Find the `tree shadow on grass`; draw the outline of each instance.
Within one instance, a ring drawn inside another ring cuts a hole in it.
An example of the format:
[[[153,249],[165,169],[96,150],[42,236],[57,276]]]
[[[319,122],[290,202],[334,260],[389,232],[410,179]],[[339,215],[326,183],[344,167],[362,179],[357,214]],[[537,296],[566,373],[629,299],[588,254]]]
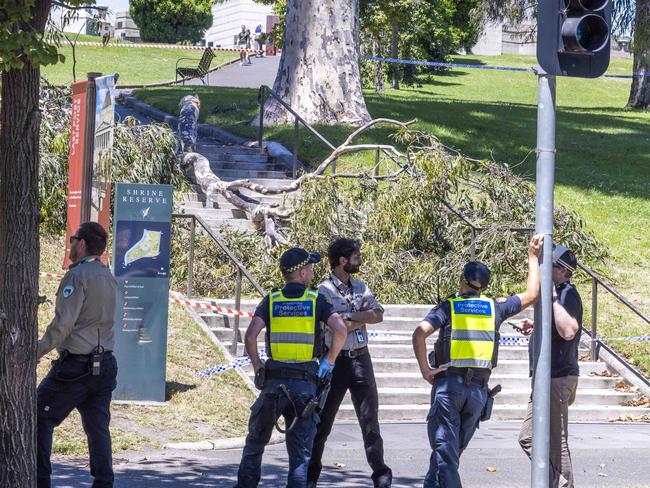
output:
[[[650,168],[650,122],[619,115],[629,113],[624,109],[591,110],[580,107],[559,107],[557,119],[557,163],[556,182],[582,189],[597,189],[645,199],[650,198],[650,179],[647,175]],[[415,97],[407,103],[398,103],[387,97],[367,97],[368,106],[373,117],[389,117],[401,120],[419,119],[418,127],[440,135],[442,142],[459,150],[465,155],[476,158],[493,158],[498,162],[510,164],[518,174],[535,175],[536,120],[538,107],[531,104],[471,101],[433,96],[430,92],[427,97]],[[372,131],[367,137],[374,138]],[[527,157],[526,162],[516,166]]]

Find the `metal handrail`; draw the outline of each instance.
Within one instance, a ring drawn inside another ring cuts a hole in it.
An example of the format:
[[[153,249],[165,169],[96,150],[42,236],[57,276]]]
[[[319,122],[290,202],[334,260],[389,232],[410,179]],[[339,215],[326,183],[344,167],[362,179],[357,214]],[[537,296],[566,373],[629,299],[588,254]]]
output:
[[[262,149],[264,126],[264,107],[266,100],[266,93],[278,101],[288,112],[294,116],[293,151],[293,177],[296,178],[297,168],[297,155],[299,147],[299,138],[298,136],[299,124],[301,124],[306,128],[322,143],[332,151],[336,149],[334,145],[308,123],[289,105],[281,99],[279,95],[266,85],[261,85],[258,94],[258,101],[260,109],[259,119],[258,140],[258,146]],[[332,171],[336,173],[336,160],[332,164]]]
[[[255,279],[227,245],[207,224],[201,217],[193,214],[187,214],[173,213],[172,218],[191,219],[190,234],[191,232],[189,256],[187,294],[188,298],[192,298],[195,247],[196,229],[196,223],[198,222],[208,235],[221,249],[235,266],[237,275],[235,294],[235,302],[234,307],[237,311],[241,309],[241,301],[242,283],[244,276],[257,292],[263,297],[265,293],[263,289]],[[231,354],[236,355],[238,342],[241,342],[241,335],[239,329],[239,315],[235,315],[234,319],[233,334],[233,339],[231,345]],[[224,324],[229,327],[229,320],[227,316],[224,316]]]
[[[592,285],[591,324],[591,330],[590,334],[592,339],[590,347],[590,354],[593,361],[598,360],[598,348],[605,346],[603,342],[598,339],[597,329],[598,301],[598,284],[602,287],[648,324],[650,326],[650,318],[618,291],[602,277],[585,265],[578,263],[578,268],[591,277]],[[442,200],[443,205],[458,217],[471,228],[472,233],[471,240],[471,252],[472,260],[475,259],[477,233],[486,229],[480,228],[469,218],[461,211],[445,200]],[[535,230],[531,228],[511,227],[505,227],[505,229],[514,232],[531,234]]]
[[[297,168],[297,158],[299,147],[299,124],[301,124],[306,128],[323,144],[333,151],[337,148],[334,145],[312,126],[308,123],[288,104],[273,90],[268,85],[261,85],[258,94],[258,102],[260,109],[259,117],[258,140],[258,147],[262,149],[264,128],[264,107],[266,100],[266,93],[278,101],[294,118],[293,147],[293,177],[296,178]],[[399,162],[389,153],[384,149],[377,149],[374,171],[374,175],[379,176],[380,151],[396,164],[401,166]],[[336,159],[331,163],[332,172],[336,174]]]

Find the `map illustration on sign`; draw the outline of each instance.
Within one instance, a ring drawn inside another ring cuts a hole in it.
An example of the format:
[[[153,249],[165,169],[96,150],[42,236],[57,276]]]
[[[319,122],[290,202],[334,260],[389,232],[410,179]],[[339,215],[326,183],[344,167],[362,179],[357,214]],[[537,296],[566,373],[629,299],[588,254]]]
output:
[[[127,250],[124,256],[124,267],[140,259],[147,258],[152,258],[158,256],[160,253],[160,245],[162,233],[154,230],[145,229],[142,238],[134,246]]]
[[[163,251],[169,249],[171,229],[170,223],[150,221],[119,221],[116,226],[115,243],[115,254],[114,258],[115,276],[146,277],[169,277],[169,254]]]

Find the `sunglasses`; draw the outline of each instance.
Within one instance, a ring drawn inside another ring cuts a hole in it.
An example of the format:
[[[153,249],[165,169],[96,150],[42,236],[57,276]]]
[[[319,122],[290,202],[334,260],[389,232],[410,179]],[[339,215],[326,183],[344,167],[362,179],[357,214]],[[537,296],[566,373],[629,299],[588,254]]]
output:
[[[71,244],[76,240],[82,240],[83,238],[76,235],[71,235],[69,239],[70,244]]]

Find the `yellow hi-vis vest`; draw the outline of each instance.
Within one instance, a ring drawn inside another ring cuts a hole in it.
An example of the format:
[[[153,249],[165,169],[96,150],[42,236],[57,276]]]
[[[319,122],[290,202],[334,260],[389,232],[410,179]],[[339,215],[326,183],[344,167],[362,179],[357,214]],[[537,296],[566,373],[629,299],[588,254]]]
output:
[[[269,297],[270,314],[269,337],[271,356],[273,360],[288,362],[305,362],[310,361],[314,358],[316,329],[316,306],[318,291],[306,289],[301,297],[293,298],[286,298],[281,291],[272,292]]]
[[[455,367],[484,368],[492,369],[496,335],[495,303],[492,299],[485,297],[479,297],[461,298],[450,298],[451,310],[451,328],[450,365]]]

